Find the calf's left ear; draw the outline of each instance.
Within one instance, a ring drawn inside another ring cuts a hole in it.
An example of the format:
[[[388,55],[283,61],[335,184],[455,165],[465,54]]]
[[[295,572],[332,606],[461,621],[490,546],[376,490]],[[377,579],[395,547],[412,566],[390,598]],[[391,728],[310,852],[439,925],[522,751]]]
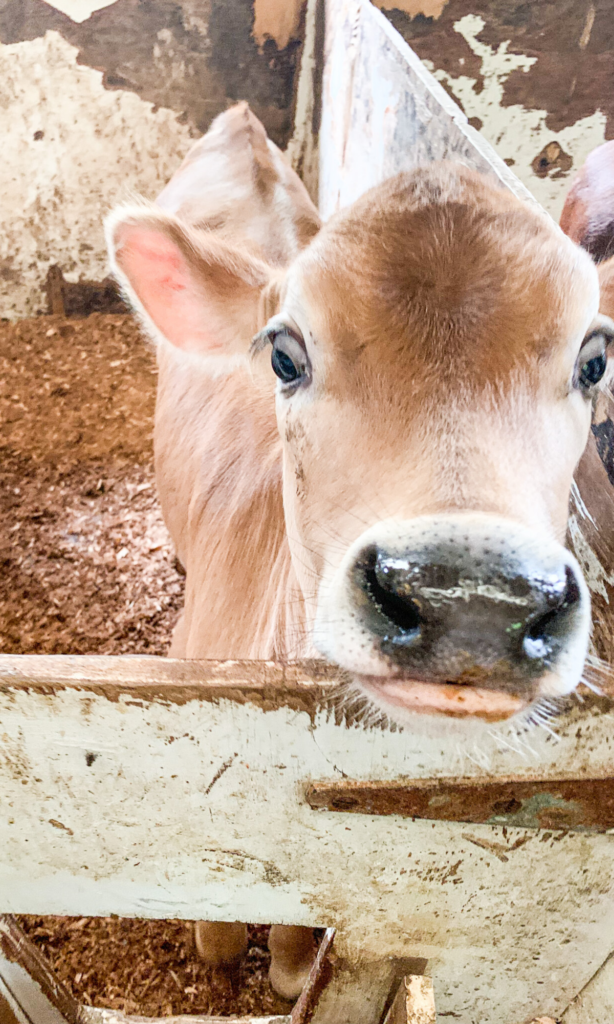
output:
[[[115,211],[107,218],[105,229],[112,270],[126,297],[156,342],[161,336],[173,345],[187,352],[223,357],[247,353],[251,339],[259,328],[258,315],[261,295],[271,280],[273,272],[268,265],[244,250],[233,247],[213,235],[207,237],[193,231],[171,215],[150,208],[124,207]]]

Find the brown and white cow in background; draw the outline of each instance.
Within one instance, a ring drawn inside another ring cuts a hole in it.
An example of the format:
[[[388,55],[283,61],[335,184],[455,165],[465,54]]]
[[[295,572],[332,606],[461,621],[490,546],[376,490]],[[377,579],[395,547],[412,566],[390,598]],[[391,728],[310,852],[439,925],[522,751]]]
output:
[[[614,619],[612,613],[614,594],[614,401],[610,388],[601,388],[595,397],[592,428],[588,444],[576,473],[576,479],[582,500],[575,517],[581,521],[578,552],[586,566],[593,589],[593,646],[610,668],[600,668],[596,675],[598,680],[603,672],[611,678],[614,661]],[[597,265],[600,287],[600,312],[614,319],[614,140],[595,148],[572,181],[560,220],[561,229],[592,256]]]
[[[600,285],[600,310],[611,318],[614,314],[614,141],[610,141],[593,150],[574,179],[568,193],[560,219],[560,225],[565,233],[588,252],[598,266]]]
[[[173,657],[296,659],[317,652],[343,668],[387,716],[420,730],[419,714],[500,720],[575,689],[582,675],[590,632],[590,601],[579,566],[564,546],[571,481],[589,434],[592,395],[605,372],[613,326],[598,315],[599,289],[594,263],[542,212],[459,165],[436,165],[400,175],[372,190],[323,226],[302,185],[244,103],[223,114],[195,147],[155,204],[120,208],[107,221],[108,244],[114,272],[158,349],[159,381],[155,434],[156,470],[164,516],[187,574],[185,610],[173,636]],[[272,984],[284,995],[296,996],[312,954],[312,936],[306,929],[272,929]],[[246,942],[241,925],[205,925],[199,930],[201,949],[211,962],[239,956]]]

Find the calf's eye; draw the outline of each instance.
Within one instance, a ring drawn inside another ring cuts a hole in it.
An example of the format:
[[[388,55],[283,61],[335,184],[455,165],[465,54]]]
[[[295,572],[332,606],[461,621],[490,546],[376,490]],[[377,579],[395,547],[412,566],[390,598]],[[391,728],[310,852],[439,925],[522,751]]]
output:
[[[281,349],[274,346],[272,350],[271,361],[273,370],[282,382],[286,383],[290,383],[298,379],[301,374],[300,368],[295,364],[290,355]]]
[[[271,364],[274,372],[282,383],[282,392],[289,396],[299,388],[310,383],[312,378],[311,366],[303,338],[298,330],[290,326],[279,315],[273,317],[262,330],[252,339],[251,352],[256,353],[263,349],[267,344],[271,344]]]
[[[306,381],[309,377],[310,368],[308,358],[302,341],[287,329],[275,333],[272,339],[272,346],[271,363],[274,372],[284,385],[297,385]]]
[[[612,338],[600,331],[590,336],[584,343],[579,355],[577,365],[577,384],[581,389],[588,391],[602,379],[607,369],[607,347]]]

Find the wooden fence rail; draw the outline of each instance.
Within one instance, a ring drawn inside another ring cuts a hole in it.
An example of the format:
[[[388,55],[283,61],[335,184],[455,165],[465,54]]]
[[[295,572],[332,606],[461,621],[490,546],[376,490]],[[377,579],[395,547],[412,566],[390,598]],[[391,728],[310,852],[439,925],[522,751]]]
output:
[[[614,839],[602,831],[611,828],[614,710],[607,699],[588,694],[558,723],[556,741],[549,731],[479,724],[402,730],[363,720],[364,709],[348,698],[345,679],[318,663],[285,666],[254,662],[197,663],[148,658],[1,656],[0,661],[0,911],[273,922],[337,927],[336,955],[349,966],[342,986],[324,993],[321,1020],[359,1023],[376,1020],[375,1004],[394,982],[393,962],[404,962],[402,973],[427,974],[434,979],[440,1015],[463,1008],[463,1019],[508,1024],[547,1012],[560,1014],[608,957],[614,944]]]

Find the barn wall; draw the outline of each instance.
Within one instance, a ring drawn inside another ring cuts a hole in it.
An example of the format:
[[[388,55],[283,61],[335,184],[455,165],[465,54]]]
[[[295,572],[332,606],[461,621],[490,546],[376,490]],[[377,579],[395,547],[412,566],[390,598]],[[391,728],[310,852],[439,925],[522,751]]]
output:
[[[100,280],[107,274],[100,220],[110,206],[137,193],[153,198],[189,146],[219,112],[238,99],[247,98],[273,139],[284,149],[291,141],[306,0],[0,0],[0,129],[4,142],[0,175],[0,317],[30,316],[48,308],[44,285],[48,267],[58,264],[69,281]],[[591,149],[614,134],[614,0],[550,0],[541,4],[517,0],[377,0],[378,5],[527,187],[556,218],[570,179]],[[290,149],[296,164],[302,166],[309,184],[314,154],[299,152],[302,142],[296,139]]]
[[[304,0],[5,0],[0,3],[0,130],[4,147],[0,169],[0,316],[11,318],[33,315],[47,308],[44,284],[48,268],[57,263],[68,280],[101,280],[107,272],[100,221],[112,205],[137,193],[153,199],[195,138],[205,131],[214,117],[238,99],[247,99],[275,142],[285,149],[292,135],[295,86],[304,24]]]
[[[558,219],[570,179],[592,149],[614,135],[614,0],[541,0],[376,0],[378,5],[478,128],[546,209]]]

